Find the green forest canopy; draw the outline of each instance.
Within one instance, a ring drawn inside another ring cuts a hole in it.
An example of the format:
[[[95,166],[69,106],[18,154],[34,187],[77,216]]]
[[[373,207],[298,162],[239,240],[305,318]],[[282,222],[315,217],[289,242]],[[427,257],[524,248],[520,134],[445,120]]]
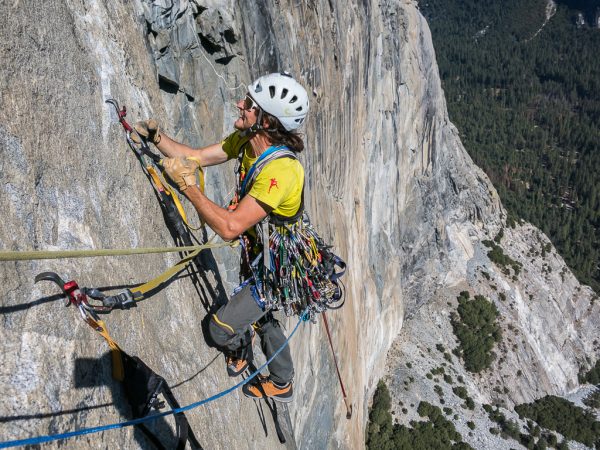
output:
[[[600,293],[600,181],[600,57],[600,29],[587,25],[577,25],[577,8],[585,6],[584,15],[589,24],[600,11],[600,0],[560,0],[555,14],[545,25],[547,0],[499,0],[488,2],[469,0],[427,0],[419,4],[430,25],[450,117],[460,131],[463,144],[475,161],[490,177],[511,217],[525,219],[543,230],[547,234],[578,278]]]

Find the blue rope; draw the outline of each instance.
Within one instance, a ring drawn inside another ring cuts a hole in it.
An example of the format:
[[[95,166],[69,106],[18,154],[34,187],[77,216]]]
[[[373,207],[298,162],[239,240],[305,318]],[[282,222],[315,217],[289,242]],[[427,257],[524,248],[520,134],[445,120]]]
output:
[[[308,308],[302,314],[297,324],[287,339],[277,351],[261,366],[251,375],[237,384],[213,396],[186,406],[145,417],[127,421],[101,426],[86,428],[80,430],[60,434],[41,436],[26,439],[0,442],[0,448],[7,448],[19,446],[32,445],[89,434],[95,433],[108,430],[123,428],[158,419],[169,415],[181,413],[211,402],[223,397],[242,386],[246,384],[258,375],[288,344],[290,340],[296,332],[302,322],[307,320],[308,314]]]

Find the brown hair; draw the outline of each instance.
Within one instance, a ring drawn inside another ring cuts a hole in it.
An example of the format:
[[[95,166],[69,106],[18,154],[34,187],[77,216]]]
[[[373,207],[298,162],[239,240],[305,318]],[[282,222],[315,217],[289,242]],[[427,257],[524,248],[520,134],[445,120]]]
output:
[[[300,134],[294,131],[287,131],[276,117],[263,111],[263,120],[266,120],[268,124],[268,128],[262,128],[267,134],[273,145],[283,145],[287,147],[291,150],[298,153],[304,150],[304,143]]]

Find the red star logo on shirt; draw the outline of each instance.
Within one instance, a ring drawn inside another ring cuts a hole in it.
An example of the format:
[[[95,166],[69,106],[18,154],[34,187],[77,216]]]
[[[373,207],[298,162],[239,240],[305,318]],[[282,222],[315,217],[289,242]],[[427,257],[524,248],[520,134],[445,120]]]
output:
[[[272,187],[277,187],[279,189],[278,183],[275,177],[270,179],[270,184],[269,188],[268,193],[270,193]]]

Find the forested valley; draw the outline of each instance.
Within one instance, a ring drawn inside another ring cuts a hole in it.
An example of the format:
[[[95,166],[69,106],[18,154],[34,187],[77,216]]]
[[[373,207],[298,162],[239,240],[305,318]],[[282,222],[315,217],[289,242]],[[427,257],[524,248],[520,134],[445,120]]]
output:
[[[429,22],[451,121],[457,126],[466,149],[474,160],[491,178],[509,214],[509,224],[521,219],[531,222],[547,234],[580,281],[600,292],[600,176],[600,30],[598,26],[600,0],[567,0],[554,3],[547,0],[495,0],[488,2],[472,0],[426,0],[419,5]]]

